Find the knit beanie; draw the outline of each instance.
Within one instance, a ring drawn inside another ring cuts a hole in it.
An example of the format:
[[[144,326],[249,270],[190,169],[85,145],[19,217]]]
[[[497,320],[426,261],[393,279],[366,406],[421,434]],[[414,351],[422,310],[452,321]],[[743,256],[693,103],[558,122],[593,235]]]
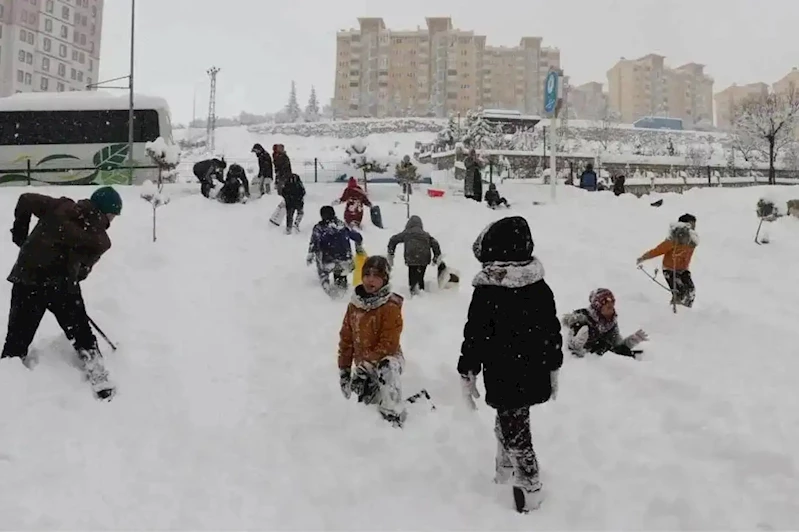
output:
[[[390,276],[390,272],[391,268],[387,259],[382,256],[377,255],[371,256],[364,262],[362,269],[363,276],[369,272],[377,275],[383,279],[385,284],[388,284]]]
[[[604,288],[598,288],[590,293],[589,298],[590,307],[598,314],[600,310],[606,303],[611,302],[615,304],[615,297],[611,290]]]
[[[90,200],[102,213],[107,214],[120,215],[122,210],[122,199],[118,192],[113,188],[109,186],[105,186],[98,189],[91,195]]]

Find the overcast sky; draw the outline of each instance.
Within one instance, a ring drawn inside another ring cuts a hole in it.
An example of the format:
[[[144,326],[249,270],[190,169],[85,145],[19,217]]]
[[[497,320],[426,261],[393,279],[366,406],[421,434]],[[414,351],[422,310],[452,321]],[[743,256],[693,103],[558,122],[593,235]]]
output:
[[[292,79],[297,83],[300,105],[305,106],[311,85],[315,85],[322,105],[329,102],[333,92],[336,30],[357,27],[357,17],[381,16],[392,29],[412,29],[425,25],[425,16],[451,16],[455,27],[486,35],[489,45],[517,45],[521,36],[542,36],[545,45],[560,47],[562,66],[575,85],[594,80],[607,83],[606,72],[620,57],[635,58],[651,52],[662,54],[672,67],[689,62],[704,63],[715,80],[715,92],[733,83],[774,82],[799,63],[799,39],[796,35],[799,18],[799,0],[487,0],[294,0],[137,0],[136,63],[137,91],[167,98],[175,121],[186,122],[192,117],[192,101],[196,90],[198,118],[207,115],[209,81],[206,70],[214,64],[222,69],[218,77],[217,116],[232,116],[243,110],[255,113],[275,112],[285,105]],[[106,0],[100,76],[106,79],[128,74],[131,0]]]

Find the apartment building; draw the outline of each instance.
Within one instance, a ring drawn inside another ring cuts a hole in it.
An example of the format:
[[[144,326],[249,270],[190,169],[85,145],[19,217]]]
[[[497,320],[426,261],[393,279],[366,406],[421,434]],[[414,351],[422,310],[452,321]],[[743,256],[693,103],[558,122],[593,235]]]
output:
[[[20,92],[56,92],[76,90],[85,90],[86,86],[98,81],[104,0],[0,0],[0,97]]]
[[[728,130],[732,128],[735,110],[736,106],[746,99],[752,97],[756,97],[768,94],[769,88],[766,83],[759,82],[740,86],[735,84],[719,92],[714,96],[715,104],[716,124],[719,129]]]
[[[799,68],[794,67],[788,74],[773,84],[773,88],[774,92],[781,93],[786,92],[793,86],[795,90],[799,91]]]
[[[590,82],[575,87],[571,87],[569,94],[569,106],[573,113],[574,118],[581,120],[599,120],[603,118],[607,115],[608,103],[608,96],[603,90],[603,84],[598,82]]]
[[[611,109],[619,114],[622,122],[631,123],[644,116],[661,116],[682,119],[684,127],[689,128],[713,125],[713,79],[705,73],[703,65],[691,63],[675,68],[666,67],[665,57],[657,54],[650,54],[640,58],[631,60],[623,58],[608,71],[608,100]]]
[[[543,106],[543,82],[550,65],[560,68],[559,50],[541,47],[541,37],[522,37],[519,47],[486,47],[486,38],[471,31],[454,29],[450,17],[431,17],[426,19],[427,27],[409,31],[399,31],[387,29],[382,18],[359,18],[359,29],[341,30],[337,36],[336,69],[333,108],[337,116],[369,116],[426,115],[445,116],[452,112],[464,112],[478,107],[512,109],[527,113],[540,113]]]

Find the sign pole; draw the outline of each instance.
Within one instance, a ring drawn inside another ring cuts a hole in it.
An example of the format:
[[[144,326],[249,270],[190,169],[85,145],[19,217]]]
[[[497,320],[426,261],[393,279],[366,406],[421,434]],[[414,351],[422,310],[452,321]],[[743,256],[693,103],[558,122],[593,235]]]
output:
[[[558,72],[551,69],[546,78],[544,90],[544,110],[551,115],[550,122],[550,188],[552,201],[554,202],[556,198],[557,182],[557,117],[559,105],[559,76]]]

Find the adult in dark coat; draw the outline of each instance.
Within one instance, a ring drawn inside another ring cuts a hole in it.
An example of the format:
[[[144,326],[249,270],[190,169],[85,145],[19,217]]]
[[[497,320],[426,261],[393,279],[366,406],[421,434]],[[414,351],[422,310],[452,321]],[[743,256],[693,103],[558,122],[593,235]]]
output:
[[[193,168],[193,172],[201,184],[201,192],[204,197],[208,198],[210,194],[210,190],[214,188],[214,179],[218,180],[221,184],[225,182],[224,175],[224,171],[227,165],[224,158],[213,158],[197,162]]]
[[[275,144],[273,147],[273,156],[275,176],[275,186],[277,192],[280,196],[283,185],[288,181],[292,174],[292,168],[290,160],[285,151],[285,147],[281,144]]]
[[[465,182],[465,196],[478,202],[482,202],[482,179],[480,167],[480,162],[475,149],[471,149],[468,155],[464,160],[464,164],[466,168]]]
[[[261,144],[257,143],[253,147],[251,151],[256,154],[258,160],[259,168],[258,178],[260,183],[259,187],[261,195],[267,194],[271,193],[271,182],[274,176],[272,159],[269,153],[265,150]]]
[[[482,269],[473,280],[474,289],[467,319],[458,367],[466,395],[471,401],[477,396],[476,377],[482,369],[486,393],[486,403],[497,410],[495,432],[498,442],[498,454],[496,458],[496,482],[505,483],[513,479],[513,484],[531,494],[539,494],[541,486],[538,463],[532,444],[529,422],[529,407],[555,398],[557,390],[557,373],[562,363],[562,336],[553,293],[544,279],[544,267],[533,254],[534,245],[529,226],[523,217],[507,217],[491,224],[479,235],[473,246],[475,256],[482,264]]]
[[[625,187],[625,183],[626,179],[624,175],[620,175],[615,178],[613,186],[613,193],[617,196],[624,194],[626,191]]]
[[[590,162],[586,167],[585,171],[581,174],[580,181],[580,188],[585,190],[592,191],[597,191],[599,186],[597,174],[593,171],[593,166]]]

